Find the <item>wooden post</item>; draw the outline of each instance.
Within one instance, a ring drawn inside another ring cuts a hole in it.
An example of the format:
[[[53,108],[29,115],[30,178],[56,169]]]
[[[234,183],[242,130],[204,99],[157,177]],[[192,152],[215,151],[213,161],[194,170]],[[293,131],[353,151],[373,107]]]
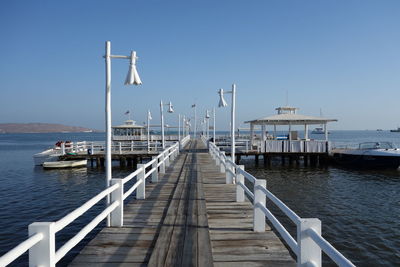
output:
[[[124,190],[123,179],[117,179],[113,178],[115,179],[111,179],[111,185],[118,184],[119,184],[119,187],[111,193],[111,203],[115,202],[113,201],[117,201],[119,202],[119,206],[112,211],[110,215],[110,226],[115,227],[122,227],[123,225],[124,204],[123,200]]]
[[[161,163],[160,168],[160,172],[161,174],[165,174],[165,165],[164,154],[163,152],[160,158]]]
[[[266,196],[261,190],[261,188],[266,188],[266,180],[263,180],[257,179],[254,184],[254,208],[253,227],[253,231],[258,232],[264,232],[265,230],[265,216],[264,214],[258,205],[264,205],[265,207],[266,200]]]
[[[221,153],[220,156],[221,154],[220,167],[220,173],[225,173],[225,165],[223,164],[226,164],[225,159],[225,152],[223,151],[219,152]]]
[[[309,236],[306,231],[311,228],[321,235],[321,220],[312,218],[308,218],[306,219],[300,219],[300,223],[297,229],[297,237],[298,247],[297,266],[307,266],[308,263],[312,262],[314,266],[321,267],[321,249]]]
[[[137,176],[137,181],[142,180],[142,182],[138,187],[136,193],[136,199],[145,199],[145,169],[144,165],[146,164],[138,164],[138,169],[142,169],[141,170]]]
[[[158,169],[157,164],[158,166],[158,161],[156,156],[154,156],[153,155],[152,160],[156,159],[154,163],[153,161],[152,168],[153,168],[156,170],[153,172],[151,178],[152,176],[152,182],[158,182]]]
[[[36,222],[29,225],[28,227],[29,237],[37,233],[41,233],[43,235],[43,239],[33,247],[29,249],[29,267],[38,266],[54,267],[56,263],[55,254],[55,222]]]
[[[226,170],[226,184],[232,184],[233,182],[233,176],[231,172],[232,171],[233,173],[234,169],[232,165],[228,160],[232,160],[231,157],[227,157],[226,165],[227,163]]]
[[[244,202],[245,200],[244,189],[238,184],[240,183],[244,184],[244,178],[243,174],[240,173],[240,170],[243,170],[244,172],[244,165],[240,165],[237,167],[236,174],[236,202]]]

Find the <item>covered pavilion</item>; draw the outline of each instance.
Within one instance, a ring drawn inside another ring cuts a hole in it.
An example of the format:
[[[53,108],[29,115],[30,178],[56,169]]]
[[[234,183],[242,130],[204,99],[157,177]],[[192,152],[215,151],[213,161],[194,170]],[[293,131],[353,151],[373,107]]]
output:
[[[328,141],[328,133],[327,126],[328,122],[333,122],[338,120],[320,117],[301,115],[297,113],[298,108],[286,106],[276,108],[277,114],[275,115],[264,117],[257,119],[244,122],[250,124],[251,144],[253,144],[254,134],[254,126],[261,126],[262,136],[262,140],[266,140],[266,132],[265,130],[268,125],[274,126],[274,139],[276,139],[276,126],[287,125],[289,130],[289,141],[293,140],[292,139],[292,126],[297,125],[304,125],[304,139],[309,141],[308,130],[308,125],[323,125],[323,132],[325,136],[325,140]]]

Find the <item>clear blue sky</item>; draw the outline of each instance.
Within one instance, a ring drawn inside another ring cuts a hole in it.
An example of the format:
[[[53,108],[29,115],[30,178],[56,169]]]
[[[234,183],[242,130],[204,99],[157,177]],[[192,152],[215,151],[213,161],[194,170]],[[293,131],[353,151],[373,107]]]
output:
[[[237,85],[237,122],[243,126],[243,121],[274,114],[274,107],[286,104],[286,90],[289,95],[289,105],[299,107],[301,114],[318,115],[321,107],[325,117],[337,118],[339,122],[331,124],[331,129],[389,129],[400,125],[400,1],[284,1],[143,1],[0,1],[0,91],[0,122],[48,122],[104,129],[104,105],[105,69],[103,55],[106,40],[112,40],[112,54],[129,54],[130,50],[136,50],[139,56],[138,69],[144,85],[138,87],[123,86],[128,64],[125,60],[112,60],[112,98],[113,124],[119,124],[127,118],[122,114],[127,110],[131,110],[136,121],[143,123],[148,108],[153,112],[153,123],[159,123],[159,100],[172,101],[177,114],[167,115],[165,123],[174,124],[178,113],[191,114],[190,104],[198,103],[198,113],[204,116],[206,109],[218,104],[218,88],[229,89],[234,81]],[[228,129],[229,108],[217,110],[219,129]]]

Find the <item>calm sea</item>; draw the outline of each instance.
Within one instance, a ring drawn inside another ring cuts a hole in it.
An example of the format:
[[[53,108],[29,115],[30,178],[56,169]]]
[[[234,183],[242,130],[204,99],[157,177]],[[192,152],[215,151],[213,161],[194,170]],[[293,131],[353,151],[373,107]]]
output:
[[[400,171],[396,170],[385,171],[355,170],[333,167],[280,166],[280,162],[273,162],[271,167],[266,168],[261,163],[257,166],[254,162],[254,158],[243,158],[241,163],[245,165],[245,169],[259,178],[265,178],[269,189],[302,217],[319,218],[322,222],[322,234],[338,249],[358,266],[400,266]],[[84,141],[103,141],[104,133],[63,133],[61,134],[0,134],[0,200],[2,204],[0,210],[0,256],[28,237],[28,224],[37,221],[52,221],[57,220],[80,205],[103,189],[105,177],[104,170],[95,167],[65,170],[44,170],[33,165],[32,155],[52,146],[58,140]],[[400,148],[400,133],[368,131],[333,131],[328,138],[339,145],[350,145],[365,141],[392,141]],[[104,207],[102,202],[74,223],[56,235],[58,246],[73,236],[83,225],[91,220]],[[113,173],[121,178],[133,170],[113,166]],[[64,265],[70,261],[82,246],[82,243],[59,264]],[[27,254],[15,262],[14,266],[27,266]],[[295,232],[293,225],[284,220],[291,232]],[[90,234],[83,244],[93,236],[95,232]],[[101,229],[101,224],[96,230]],[[270,202],[270,208],[274,209]]]

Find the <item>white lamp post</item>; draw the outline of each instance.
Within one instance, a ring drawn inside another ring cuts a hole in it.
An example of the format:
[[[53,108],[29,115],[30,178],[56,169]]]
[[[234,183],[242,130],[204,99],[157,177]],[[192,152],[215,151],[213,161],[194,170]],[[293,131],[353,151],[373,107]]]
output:
[[[167,104],[163,104],[162,100],[161,99],[160,104],[161,119],[161,123],[162,141],[162,148],[164,151],[165,147],[165,143],[164,126],[164,122],[163,107],[167,105],[169,107],[167,112],[170,113],[174,113],[172,103],[170,102]]]
[[[220,99],[218,107],[225,107],[228,105],[224,98],[224,93],[227,94],[232,94],[231,116],[231,155],[232,161],[235,161],[235,107],[236,89],[236,85],[232,83],[232,89],[233,90],[224,92],[224,90],[220,89],[218,93],[220,95]]]
[[[192,108],[194,108],[194,138],[196,138],[197,132],[197,119],[196,108],[196,104],[194,104],[193,103]]]
[[[206,110],[206,115],[205,117],[206,121],[206,125],[207,129],[206,127],[206,132],[207,140],[209,140],[209,121],[210,117],[209,112],[210,111]]]
[[[147,150],[150,151],[150,120],[152,120],[152,118],[150,110],[148,110],[147,123]]]
[[[215,130],[216,124],[216,117],[215,106],[213,109],[213,141],[215,144],[216,140],[215,141],[216,136],[214,135],[216,135],[215,131],[217,130]]]
[[[106,186],[109,187],[112,176],[112,168],[111,145],[111,88],[111,58],[130,59],[130,64],[128,74],[125,81],[125,85],[138,85],[142,84],[142,83],[136,69],[136,59],[137,59],[135,51],[131,51],[131,55],[129,56],[111,55],[111,41],[106,41],[105,53],[106,75],[106,101],[105,105],[106,125],[106,159],[105,157],[106,165]],[[110,202],[109,194],[107,197],[107,204],[111,203]],[[108,225],[110,224],[108,216]]]

